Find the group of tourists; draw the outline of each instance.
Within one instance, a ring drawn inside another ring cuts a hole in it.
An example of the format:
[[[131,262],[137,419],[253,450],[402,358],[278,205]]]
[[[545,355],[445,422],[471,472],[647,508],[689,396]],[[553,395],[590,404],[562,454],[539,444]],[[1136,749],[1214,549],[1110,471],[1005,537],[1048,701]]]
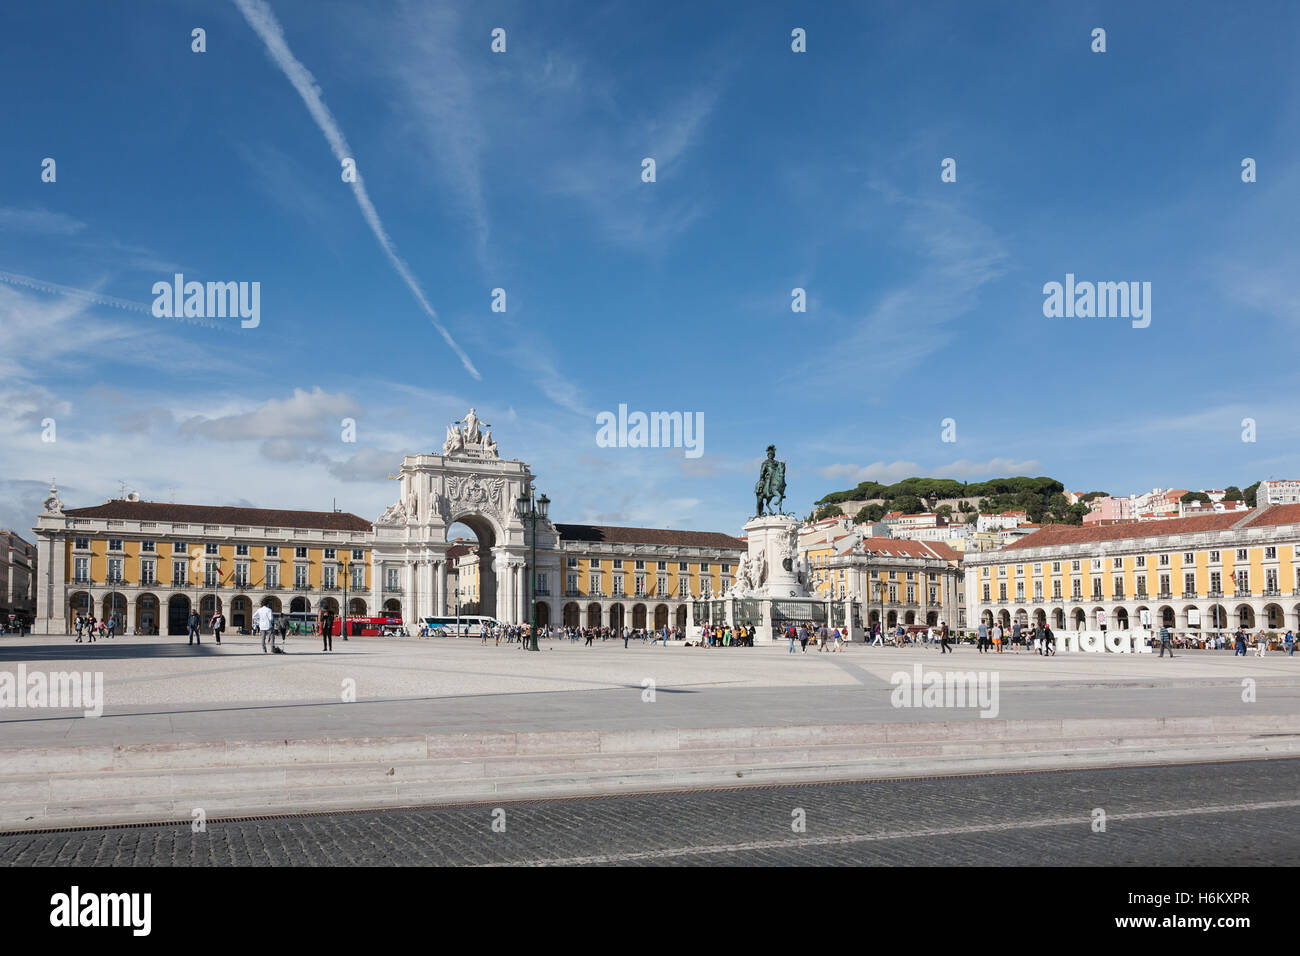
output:
[[[751,648],[754,644],[755,629],[753,625],[743,624],[734,626],[726,624],[705,624],[702,628],[700,640],[696,642],[687,641],[685,646],[718,647],[745,646]]]
[[[789,642],[788,653],[794,653],[797,642],[802,653],[806,653],[810,643],[814,644],[818,651],[842,652],[846,641],[851,640],[851,635],[837,627],[829,628],[824,624],[815,626],[810,620],[798,625],[791,623],[785,629],[785,636]]]
[[[977,629],[977,650],[982,653],[1003,653],[1004,645],[1010,644],[1014,653],[1019,653],[1022,646],[1042,656],[1056,656],[1056,637],[1049,625],[1036,623],[1030,628],[1023,628],[1019,622],[1014,622],[1008,628],[997,622],[991,625],[981,622]]]
[[[77,614],[74,624],[76,635],[75,642],[79,643],[83,642],[83,637],[88,642],[94,642],[99,638],[110,638],[114,637],[117,621],[111,616],[103,620],[96,619],[94,612],[83,614]]]
[[[939,644],[941,653],[952,653],[951,642],[953,638],[946,622],[920,627],[909,627],[899,623],[887,634],[877,622],[872,628],[870,646],[893,646],[900,647],[912,644],[923,647]]]

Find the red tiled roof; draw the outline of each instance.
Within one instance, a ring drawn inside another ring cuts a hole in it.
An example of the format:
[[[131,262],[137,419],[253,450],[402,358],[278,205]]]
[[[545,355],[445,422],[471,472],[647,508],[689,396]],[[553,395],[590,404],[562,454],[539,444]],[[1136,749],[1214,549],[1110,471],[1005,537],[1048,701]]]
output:
[[[864,551],[882,554],[889,556],[898,556],[922,558],[938,558],[944,560],[956,560],[961,556],[944,542],[931,542],[889,538],[871,537],[864,539],[863,546]]]
[[[70,517],[132,520],[219,525],[238,525],[364,532],[374,530],[371,522],[348,512],[323,512],[180,504],[119,499],[96,506],[63,511]]]
[[[1300,524],[1300,504],[1289,504],[1275,505],[1264,508],[1261,514],[1249,520],[1249,525],[1253,527],[1272,526],[1292,524]]]
[[[1004,551],[1086,544],[1208,531],[1225,530],[1244,520],[1238,512],[1167,519],[1151,523],[1121,523],[1106,525],[1077,526],[1069,525],[1049,525],[999,550]]]
[[[556,524],[555,527],[564,541],[598,542],[620,544],[644,544],[669,546],[716,548],[726,550],[747,550],[746,541],[723,533],[607,526],[595,526],[571,524]]]

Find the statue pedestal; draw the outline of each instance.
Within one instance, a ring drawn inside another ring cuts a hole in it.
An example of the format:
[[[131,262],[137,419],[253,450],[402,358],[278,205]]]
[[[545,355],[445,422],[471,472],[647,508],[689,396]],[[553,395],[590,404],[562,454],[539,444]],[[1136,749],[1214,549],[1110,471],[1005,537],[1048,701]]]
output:
[[[753,518],[743,526],[747,536],[749,565],[751,569],[763,568],[763,573],[754,590],[754,596],[773,599],[792,598],[807,598],[808,592],[798,580],[794,567],[797,556],[797,539],[798,519],[784,515],[765,515]]]

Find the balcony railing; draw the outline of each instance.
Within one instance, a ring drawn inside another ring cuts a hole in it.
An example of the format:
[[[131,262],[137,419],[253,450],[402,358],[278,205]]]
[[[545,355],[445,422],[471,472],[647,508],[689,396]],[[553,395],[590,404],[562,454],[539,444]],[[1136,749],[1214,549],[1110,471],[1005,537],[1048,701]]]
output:
[[[1209,598],[1222,598],[1223,594],[1222,590],[1209,590],[1206,596]]]
[[[1263,596],[1281,596],[1281,591],[1277,588],[1265,588],[1263,592]]]
[[[1168,590],[1163,590],[1158,593],[1157,598],[1163,600],[1169,600],[1173,599],[1173,593]]]
[[[1193,590],[1189,591],[1186,590],[1182,592],[1182,599],[1197,599],[1197,592]]]

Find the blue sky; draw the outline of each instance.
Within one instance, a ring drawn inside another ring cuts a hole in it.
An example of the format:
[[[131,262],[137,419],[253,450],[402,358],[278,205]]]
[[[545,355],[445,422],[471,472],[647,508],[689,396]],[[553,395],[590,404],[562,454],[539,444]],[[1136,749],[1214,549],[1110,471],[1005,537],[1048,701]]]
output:
[[[126,486],[151,499],[354,511],[373,519],[391,500],[400,456],[440,446],[447,423],[475,405],[507,456],[530,461],[560,520],[738,531],[750,510],[757,462],[770,442],[789,463],[789,508],[802,513],[822,494],[868,479],[1052,474],[1072,488],[1122,494],[1158,486],[1212,487],[1300,475],[1293,397],[1297,352],[1298,6],[1288,3],[1187,3],[821,4],[477,4],[135,0],[4,6],[0,89],[5,125],[0,161],[0,398],[11,411],[0,427],[0,524],[28,528],[53,475],[68,506],[95,504]],[[150,306],[153,284],[179,271],[198,281],[260,281],[261,325],[203,328],[54,289],[55,285]],[[1042,285],[1065,278],[1152,283],[1152,325],[1139,330],[1122,318],[1044,318]],[[597,448],[595,415],[619,407],[704,414],[704,455],[688,460],[681,449]],[[447,345],[342,178],[329,135],[345,137],[382,233],[479,377]],[[329,117],[320,122],[264,41],[275,30],[315,82]],[[1241,182],[1242,157],[1258,161],[1258,183]],[[1107,53],[1090,52],[1092,28],[1107,30]],[[807,289],[808,312],[791,312],[792,288]],[[957,182],[939,181],[944,157],[957,160]],[[506,53],[489,51],[494,27],[507,30]],[[642,158],[656,158],[657,182],[641,182]],[[790,51],[793,28],[807,30],[807,53]],[[340,441],[343,417],[357,420],[357,442]],[[57,160],[57,182],[41,182],[42,158]],[[491,312],[491,289],[506,289],[507,312]],[[207,52],[191,52],[192,28],[205,28]],[[955,419],[957,442],[940,441],[943,419]],[[1256,420],[1257,441],[1240,440],[1246,417]],[[56,420],[56,441],[41,441],[44,419]]]

